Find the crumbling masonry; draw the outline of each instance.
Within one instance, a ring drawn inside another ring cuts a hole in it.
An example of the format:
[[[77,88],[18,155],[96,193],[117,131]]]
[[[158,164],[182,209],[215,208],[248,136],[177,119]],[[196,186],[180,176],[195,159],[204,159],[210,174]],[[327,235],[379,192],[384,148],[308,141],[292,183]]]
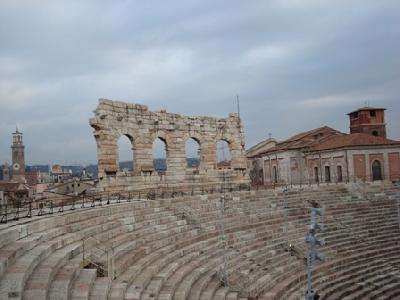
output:
[[[90,118],[90,124],[94,129],[94,135],[97,145],[99,176],[99,185],[102,190],[109,191],[146,191],[154,189],[173,191],[194,192],[216,190],[223,186],[233,188],[246,186],[249,182],[246,166],[245,148],[243,127],[237,114],[230,114],[228,118],[197,117],[183,116],[178,114],[168,113],[164,110],[157,112],[152,112],[144,105],[134,104],[104,99],[100,99],[94,118]],[[123,135],[127,136],[132,143],[133,157],[133,172],[124,172],[119,169],[118,158],[118,139]],[[153,141],[158,138],[165,142],[167,155],[167,169],[164,175],[155,171],[153,165],[152,149]],[[188,168],[186,162],[185,143],[188,138],[194,138],[200,145],[200,164],[198,168]],[[229,144],[231,159],[229,168],[220,169],[217,165],[217,154],[216,145],[219,140],[224,140]]]

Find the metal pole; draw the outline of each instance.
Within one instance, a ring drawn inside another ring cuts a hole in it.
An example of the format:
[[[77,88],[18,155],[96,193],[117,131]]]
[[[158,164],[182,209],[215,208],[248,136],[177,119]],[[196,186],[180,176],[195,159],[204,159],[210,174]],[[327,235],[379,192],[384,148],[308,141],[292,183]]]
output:
[[[238,94],[236,95],[237,101],[237,110],[239,119],[240,121],[240,108],[239,95]]]
[[[227,252],[227,246],[225,234],[225,202],[226,198],[225,189],[225,178],[226,180],[225,174],[225,170],[223,170],[223,181],[222,188],[221,203],[220,207],[221,217],[221,236],[220,238],[223,244],[223,256],[222,277],[222,282],[224,286],[228,286],[227,275],[227,256],[226,258]]]
[[[313,259],[312,258],[313,248],[312,244],[314,244],[310,241],[309,245],[309,249],[307,257],[307,293],[305,299],[307,300],[311,300],[313,299],[312,290],[312,263]],[[310,237],[310,236],[311,235],[307,236]]]
[[[85,241],[83,237],[82,242],[82,267],[84,267],[85,259]]]
[[[287,245],[288,247],[289,245],[288,228],[288,220],[287,211],[288,207],[287,198],[288,187],[286,186],[283,192],[284,192],[284,231],[286,239]]]
[[[223,254],[223,260],[222,279],[225,286],[227,286],[228,285],[227,280],[227,276],[226,271],[227,267],[226,246],[225,227],[224,222],[225,224],[225,195],[222,195],[221,200],[221,238],[223,245],[224,249]]]

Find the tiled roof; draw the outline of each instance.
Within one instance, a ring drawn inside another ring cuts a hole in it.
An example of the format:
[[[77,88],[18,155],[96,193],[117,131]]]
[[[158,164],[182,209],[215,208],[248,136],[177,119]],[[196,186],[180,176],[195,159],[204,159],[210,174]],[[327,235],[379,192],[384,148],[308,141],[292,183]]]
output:
[[[358,109],[357,109],[347,114],[348,115],[349,115],[355,112],[361,111],[380,110],[386,110],[385,108],[369,107],[363,107]]]
[[[253,146],[247,150],[246,151],[246,156],[248,157],[252,157],[256,156],[261,153],[262,153],[275,146],[277,142],[274,138],[269,138],[265,140],[264,140]]]
[[[30,189],[24,184],[23,184],[16,182],[4,181],[0,181],[0,189],[4,191],[13,191],[26,190]]]
[[[334,136],[331,137],[326,140],[314,145],[309,149],[312,151],[325,150],[341,148],[345,147],[364,146],[368,146],[375,145],[373,146],[384,145],[400,145],[400,141],[396,141],[377,136],[372,135],[363,133],[352,133],[354,134],[349,134]]]
[[[325,140],[332,136],[342,135],[345,134],[341,132],[327,126],[318,128],[297,134],[286,140],[278,143],[277,142],[276,146],[262,153],[278,151],[290,150],[306,148]]]

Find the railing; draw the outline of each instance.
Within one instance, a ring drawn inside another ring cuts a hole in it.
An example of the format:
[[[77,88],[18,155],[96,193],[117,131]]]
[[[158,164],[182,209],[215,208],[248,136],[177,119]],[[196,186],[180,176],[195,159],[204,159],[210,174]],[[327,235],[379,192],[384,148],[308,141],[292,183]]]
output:
[[[336,176],[332,176],[328,181],[323,178],[319,177],[317,181],[313,177],[303,178],[303,180],[297,180],[296,182],[282,178],[277,182],[264,182],[263,184],[252,182],[251,184],[253,189],[271,189],[280,188],[287,185],[294,186],[310,186],[329,185],[346,184],[353,183],[378,182],[382,181],[391,182],[394,184],[400,184],[400,174],[390,174],[388,177],[387,174],[382,174],[381,180],[374,180],[373,175],[369,175],[357,176],[350,176],[348,177],[345,175],[342,176],[341,180]]]
[[[114,257],[113,248],[106,246],[102,241],[92,236],[82,240],[82,268],[88,265],[93,266],[97,269],[98,274],[102,277],[107,276],[110,280],[114,280],[116,277],[114,270]],[[106,261],[102,265],[104,258],[104,254],[106,257]],[[100,252],[100,255],[97,253]]]
[[[93,208],[114,203],[129,202],[133,200],[160,200],[168,198],[182,197],[192,195],[191,191],[187,192],[171,189],[159,190],[154,189],[128,192],[121,191],[119,192],[102,192],[80,195],[64,195],[52,193],[47,197],[38,199],[29,199],[22,201],[14,201],[10,203],[0,205],[0,223],[5,223],[23,218],[30,218],[37,216],[50,215],[56,213],[62,213],[69,210]],[[211,194],[224,192],[224,188],[211,187],[207,190],[203,189],[199,190],[196,194]],[[245,184],[239,184],[229,188],[229,192],[250,190],[250,186]]]
[[[183,219],[185,219],[186,220],[188,224],[190,224],[194,225],[195,228],[200,229],[201,229],[201,226],[200,217],[195,210],[188,206],[184,204],[183,205],[176,208],[176,214]]]
[[[81,208],[93,208],[97,206],[107,205],[113,203],[120,203],[122,201],[129,202],[136,198],[133,193],[110,193],[112,192],[104,193],[105,192],[88,195],[83,195],[75,196],[63,195],[51,193],[55,195],[44,198],[21,201],[0,205],[0,223],[6,223],[13,220],[18,220],[21,218],[31,218],[34,216],[50,215],[54,213],[61,213],[67,210],[73,210]]]

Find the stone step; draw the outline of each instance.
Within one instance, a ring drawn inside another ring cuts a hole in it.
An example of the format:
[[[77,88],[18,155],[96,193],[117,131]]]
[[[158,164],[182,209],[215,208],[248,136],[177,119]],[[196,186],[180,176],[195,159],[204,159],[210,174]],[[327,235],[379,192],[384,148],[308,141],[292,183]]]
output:
[[[66,300],[70,299],[72,287],[72,285],[76,278],[79,274],[81,269],[82,258],[78,256],[69,261],[66,265],[61,268],[55,276],[51,284],[49,292],[49,299]]]
[[[94,283],[96,279],[97,274],[97,270],[95,269],[81,269],[72,287],[71,300],[87,300],[89,299],[91,290]]]
[[[111,283],[110,279],[106,277],[99,277],[95,279],[90,295],[89,299],[92,300],[107,300],[108,298],[108,294],[110,289]]]
[[[49,289],[52,281],[55,275],[58,271],[61,266],[66,263],[76,250],[77,251],[81,247],[81,243],[79,241],[78,243],[74,243],[61,249],[57,250],[41,262],[34,270],[32,274],[27,281],[24,288],[24,299],[42,299],[46,300],[48,296]]]

